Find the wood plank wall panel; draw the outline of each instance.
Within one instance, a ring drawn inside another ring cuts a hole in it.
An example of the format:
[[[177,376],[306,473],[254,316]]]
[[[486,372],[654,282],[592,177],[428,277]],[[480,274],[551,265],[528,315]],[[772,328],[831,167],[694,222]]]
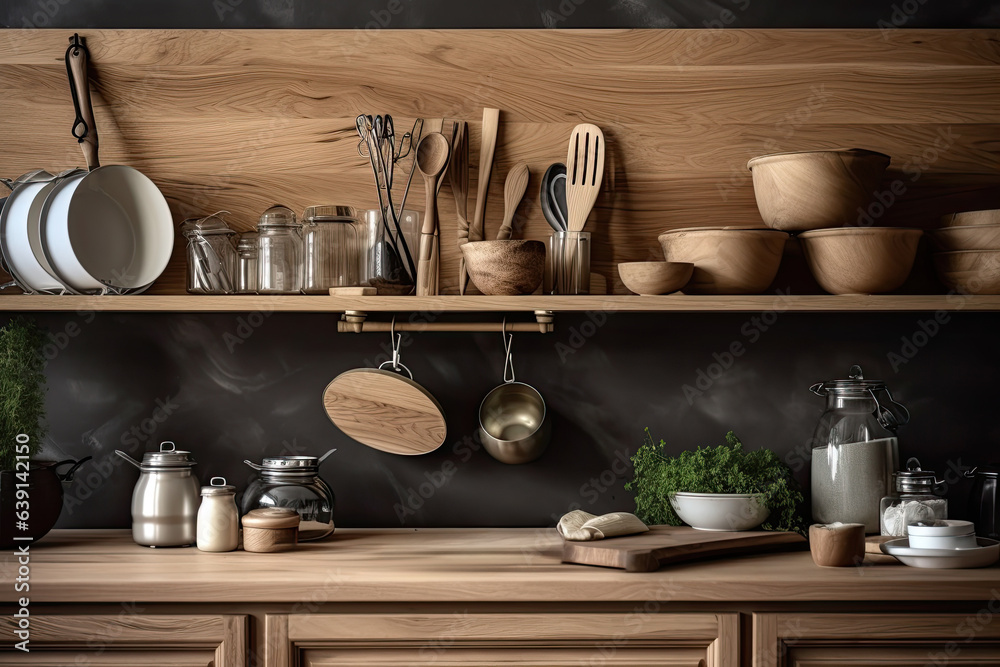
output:
[[[368,162],[357,154],[353,117],[359,113],[393,113],[400,133],[417,117],[468,119],[473,140],[470,189],[475,194],[482,106],[498,106],[503,113],[487,215],[487,233],[494,233],[502,216],[503,177],[514,162],[527,161],[533,176],[518,218],[526,237],[544,238],[550,233],[536,201],[540,176],[549,163],[565,160],[568,133],[576,122],[594,122],[606,130],[609,158],[605,186],[588,228],[596,234],[594,265],[622,293],[615,266],[619,261],[658,258],[657,233],[684,226],[760,223],[746,160],[766,152],[856,146],[887,152],[894,158],[885,185],[900,178],[907,190],[877,223],[927,227],[947,211],[1000,205],[1000,30],[866,30],[385,31],[370,35],[355,31],[87,31],[104,164],[127,163],[147,173],[165,191],[176,219],[226,209],[236,227],[250,228],[263,208],[280,201],[299,211],[311,203],[334,202],[369,208],[375,199]],[[0,104],[5,120],[0,133],[0,175],[15,176],[34,167],[59,170],[83,163],[69,130],[73,115],[62,59],[68,31],[0,31]],[[447,184],[442,192],[442,291],[454,293],[458,252],[454,242],[454,204]],[[178,240],[172,265],[152,292],[169,293],[183,290],[183,253]],[[412,192],[409,207],[422,208],[422,187]],[[816,290],[807,280],[798,291]]]

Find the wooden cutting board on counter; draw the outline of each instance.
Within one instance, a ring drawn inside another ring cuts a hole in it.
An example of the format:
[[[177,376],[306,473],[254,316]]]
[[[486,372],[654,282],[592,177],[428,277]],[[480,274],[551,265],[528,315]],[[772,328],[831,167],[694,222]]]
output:
[[[665,565],[705,558],[738,556],[769,551],[785,550],[805,546],[808,541],[798,533],[763,531],[722,532],[701,531],[687,526],[651,526],[648,533],[585,542],[563,541],[562,562],[622,569],[631,572],[647,572],[654,571]]]

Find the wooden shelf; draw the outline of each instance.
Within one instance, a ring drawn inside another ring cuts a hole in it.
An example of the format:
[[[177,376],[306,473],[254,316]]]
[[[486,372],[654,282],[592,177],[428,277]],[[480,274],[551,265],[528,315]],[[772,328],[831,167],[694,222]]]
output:
[[[247,312],[254,311],[342,313],[349,310],[371,313],[386,312],[427,312],[431,313],[516,312],[550,311],[555,312],[615,311],[626,312],[757,312],[771,310],[798,312],[911,312],[944,310],[951,311],[1000,311],[1000,295],[967,296],[947,295],[888,295],[866,296],[795,295],[703,296],[673,295],[644,297],[627,295],[589,296],[537,296],[503,297],[446,295],[430,297],[338,296],[207,296],[185,295],[76,296],[0,295],[0,311],[25,311],[188,312]]]

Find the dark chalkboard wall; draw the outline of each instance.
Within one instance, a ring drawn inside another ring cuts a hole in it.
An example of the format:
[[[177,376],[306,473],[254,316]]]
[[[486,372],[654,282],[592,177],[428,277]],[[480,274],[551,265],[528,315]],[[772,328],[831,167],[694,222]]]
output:
[[[500,380],[503,361],[499,335],[429,334],[412,336],[404,353],[418,380],[439,398],[448,416],[449,440],[438,452],[422,457],[396,457],[363,447],[342,435],[326,418],[320,401],[323,388],[338,372],[382,361],[388,335],[336,335],[334,316],[314,314],[42,314],[36,319],[51,331],[48,358],[50,434],[45,453],[52,458],[95,456],[68,491],[61,527],[128,527],[129,499],[138,472],[112,455],[117,447],[136,455],[167,438],[194,452],[202,479],[222,474],[244,488],[251,472],[241,461],[285,453],[319,453],[338,448],[322,471],[338,494],[338,523],[343,526],[539,526],[575,506],[597,513],[633,507],[621,484],[629,475],[625,460],[639,446],[645,426],[676,450],[718,442],[732,428],[752,447],[769,447],[789,457],[807,442],[824,402],[807,391],[813,382],[844,376],[851,364],[861,363],[869,377],[882,376],[915,417],[901,433],[901,452],[943,472],[995,459],[998,435],[994,376],[1000,357],[996,336],[1000,315],[960,313],[926,336],[928,314],[782,314],[773,318],[740,314],[559,316],[556,335],[519,335],[514,342],[517,377],[536,386],[547,399],[554,421],[554,441],[542,460],[526,466],[506,466],[491,459],[475,442],[477,402]],[[9,27],[110,28],[280,28],[797,27],[1000,27],[1000,4],[964,1],[842,2],[807,3],[789,0],[722,0],[715,2],[636,0],[509,0],[502,2],[379,0],[349,3],[314,0],[196,0],[139,3],[123,0],[7,0],[0,9],[0,22]],[[747,351],[730,365],[723,355],[737,340]],[[961,514],[966,486],[952,484],[953,504]],[[685,395],[684,386],[700,386],[700,396]],[[805,483],[807,470],[797,465],[797,476]]]

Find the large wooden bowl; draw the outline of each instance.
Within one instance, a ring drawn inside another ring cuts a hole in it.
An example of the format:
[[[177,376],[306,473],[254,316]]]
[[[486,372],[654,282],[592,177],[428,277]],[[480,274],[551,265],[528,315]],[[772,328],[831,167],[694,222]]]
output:
[[[933,257],[935,268],[940,279],[948,288],[964,294],[1000,294],[1000,250],[980,250],[936,253]]]
[[[689,281],[693,274],[694,267],[693,263],[668,262],[634,262],[618,263],[619,274],[626,287],[635,294],[644,295],[660,295],[675,292],[683,288]]]
[[[982,210],[961,212],[948,214],[941,218],[941,227],[968,226],[1000,225],[1000,209],[991,209],[989,210]]]
[[[860,149],[842,149],[771,154],[752,158],[747,165],[751,171],[757,205],[765,224],[771,228],[788,231],[801,231],[835,227],[857,223],[861,211],[866,211],[880,185],[883,176],[891,158],[881,153]]]
[[[900,287],[904,283],[912,268],[922,230],[897,228],[861,228],[853,227],[810,231],[799,235],[805,257],[814,277],[823,289],[833,294],[876,294],[890,292]]]
[[[465,258],[470,279],[484,295],[521,295],[533,293],[540,285],[544,276],[546,247],[544,242],[535,240],[495,240],[464,243],[461,248]]]
[[[1000,249],[1000,224],[985,224],[981,225],[955,226],[930,231],[929,234],[937,247],[944,252],[971,250],[983,250]]]
[[[687,228],[665,232],[658,237],[667,262],[689,262],[695,264],[692,278],[682,291],[688,294],[758,294],[766,291],[776,276],[788,235],[781,231],[757,229]]]

